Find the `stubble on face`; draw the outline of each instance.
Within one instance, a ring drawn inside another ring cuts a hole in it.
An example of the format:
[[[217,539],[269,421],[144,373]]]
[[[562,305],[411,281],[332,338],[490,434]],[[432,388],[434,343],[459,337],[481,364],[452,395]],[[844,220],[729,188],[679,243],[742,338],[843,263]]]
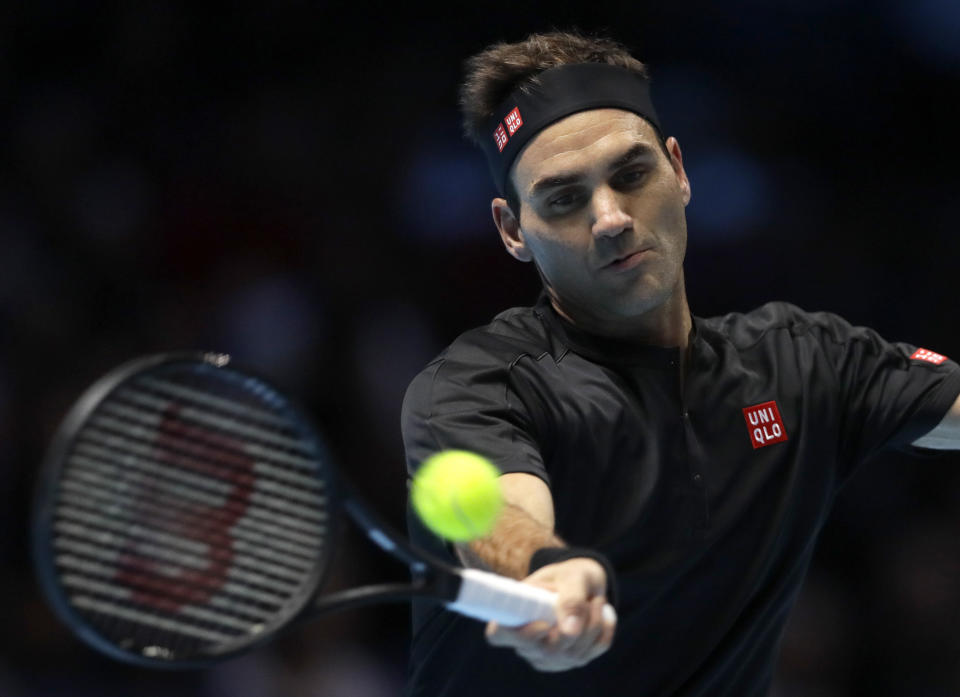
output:
[[[517,162],[513,175],[522,201],[520,227],[522,236],[556,309],[580,328],[605,335],[643,337],[670,342],[689,322],[682,269],[686,246],[685,206],[690,195],[682,165],[667,158],[653,128],[637,115],[612,108],[577,113],[545,129],[528,145]]]

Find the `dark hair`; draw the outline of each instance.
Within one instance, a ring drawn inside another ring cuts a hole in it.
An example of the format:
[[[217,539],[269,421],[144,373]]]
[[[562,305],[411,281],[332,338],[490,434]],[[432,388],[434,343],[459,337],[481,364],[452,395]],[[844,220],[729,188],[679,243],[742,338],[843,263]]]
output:
[[[592,37],[576,32],[556,31],[531,35],[517,43],[496,43],[465,61],[465,78],[460,89],[460,104],[465,134],[474,143],[479,144],[482,138],[491,137],[484,130],[486,123],[493,115],[495,109],[516,89],[536,84],[536,75],[548,69],[563,65],[581,63],[605,63],[626,68],[647,78],[647,67],[631,55],[624,45],[605,37]],[[519,215],[519,199],[512,178],[508,176],[505,189],[506,201],[515,215]]]

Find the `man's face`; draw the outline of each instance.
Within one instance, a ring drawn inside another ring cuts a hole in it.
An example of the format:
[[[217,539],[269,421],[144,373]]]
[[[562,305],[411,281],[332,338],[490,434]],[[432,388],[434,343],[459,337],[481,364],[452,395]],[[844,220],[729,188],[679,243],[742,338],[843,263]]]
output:
[[[521,204],[519,230],[497,222],[509,252],[522,261],[534,261],[555,304],[569,317],[595,327],[615,326],[646,314],[667,302],[682,285],[682,267],[686,246],[685,206],[691,195],[676,139],[666,141],[672,157],[666,156],[651,125],[635,114],[617,109],[597,109],[571,115],[541,131],[527,146],[515,164],[512,175]]]

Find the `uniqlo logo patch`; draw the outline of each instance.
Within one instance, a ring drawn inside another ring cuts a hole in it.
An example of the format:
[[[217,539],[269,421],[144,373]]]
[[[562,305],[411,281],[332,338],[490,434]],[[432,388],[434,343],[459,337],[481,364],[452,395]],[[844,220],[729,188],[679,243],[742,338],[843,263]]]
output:
[[[910,358],[914,360],[920,360],[939,365],[946,361],[947,357],[924,348],[919,348]]]
[[[502,152],[508,141],[508,137],[502,122],[498,126],[494,133],[494,137],[497,145],[500,152]]]
[[[510,136],[513,136],[519,128],[524,124],[518,108],[516,106],[504,119],[505,124]]]
[[[743,413],[754,450],[756,449],[787,440],[787,435],[775,401],[770,401],[765,403],[744,408]]]

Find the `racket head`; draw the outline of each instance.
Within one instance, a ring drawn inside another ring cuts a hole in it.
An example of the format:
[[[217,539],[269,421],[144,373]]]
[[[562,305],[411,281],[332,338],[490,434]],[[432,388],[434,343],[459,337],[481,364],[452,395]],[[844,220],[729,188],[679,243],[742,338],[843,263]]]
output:
[[[303,611],[323,582],[331,560],[338,521],[338,485],[327,447],[299,408],[265,379],[233,367],[227,355],[206,353],[179,353],[148,356],[125,364],[99,379],[74,403],[52,440],[37,483],[32,526],[32,549],[36,574],[54,611],[86,644],[116,659],[148,667],[191,668],[222,660],[266,641]]]

